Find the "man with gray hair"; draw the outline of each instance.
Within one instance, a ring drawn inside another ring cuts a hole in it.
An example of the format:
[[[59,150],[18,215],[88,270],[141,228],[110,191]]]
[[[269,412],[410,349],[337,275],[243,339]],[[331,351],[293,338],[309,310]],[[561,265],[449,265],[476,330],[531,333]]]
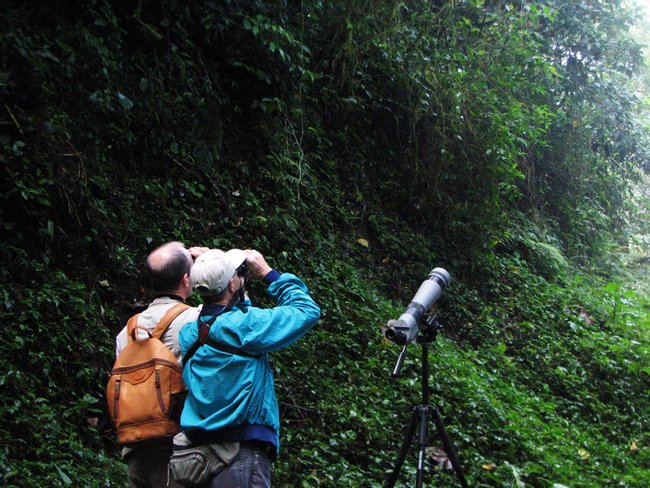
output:
[[[194,260],[208,249],[204,247],[192,247],[188,249],[181,242],[170,242],[160,246],[150,253],[146,261],[146,268],[151,289],[155,293],[155,297],[146,310],[139,314],[136,331],[140,339],[146,337],[147,331],[151,333],[169,310],[185,301],[191,294],[190,273]],[[161,437],[147,440],[124,448],[122,454],[128,465],[127,473],[130,486],[147,488],[172,487],[180,487],[168,474],[168,463],[172,450],[172,437]],[[173,320],[160,338],[164,345],[170,349],[181,366],[181,355],[178,339],[179,330],[186,323],[197,319],[199,311],[198,307],[188,307]],[[129,341],[126,327],[116,336],[116,357],[126,347]]]

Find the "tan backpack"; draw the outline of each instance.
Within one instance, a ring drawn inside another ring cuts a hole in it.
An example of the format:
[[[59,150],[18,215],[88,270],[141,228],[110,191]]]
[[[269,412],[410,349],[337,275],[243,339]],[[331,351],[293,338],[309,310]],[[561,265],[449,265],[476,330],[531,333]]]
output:
[[[128,344],[120,353],[113,366],[107,387],[107,398],[109,411],[117,432],[118,441],[122,444],[130,444],[149,439],[175,435],[180,431],[179,420],[186,392],[182,377],[182,369],[173,353],[159,339],[173,320],[190,306],[180,303],[169,310],[150,334],[143,326],[137,326],[138,314],[130,318],[127,324]],[[137,329],[144,329],[149,337],[137,339]]]

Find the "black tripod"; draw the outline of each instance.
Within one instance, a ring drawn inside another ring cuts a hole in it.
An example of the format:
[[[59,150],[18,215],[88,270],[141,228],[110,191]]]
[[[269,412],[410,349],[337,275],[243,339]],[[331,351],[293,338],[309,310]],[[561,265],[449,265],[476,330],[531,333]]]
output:
[[[429,416],[432,416],[438,434],[443,444],[444,449],[463,488],[468,486],[463,473],[454,447],[446,432],[438,407],[429,405],[429,344],[434,341],[442,327],[439,323],[436,316],[429,316],[424,320],[424,324],[420,331],[421,335],[417,338],[417,342],[422,346],[422,404],[414,406],[411,420],[405,431],[402,444],[393,470],[386,484],[387,488],[393,488],[397,480],[401,468],[407,455],[418,425],[418,445],[419,451],[418,458],[416,487],[421,488],[423,484],[424,467],[427,439],[427,431]],[[401,352],[392,375],[395,378],[399,373],[404,359],[407,345],[405,345]]]

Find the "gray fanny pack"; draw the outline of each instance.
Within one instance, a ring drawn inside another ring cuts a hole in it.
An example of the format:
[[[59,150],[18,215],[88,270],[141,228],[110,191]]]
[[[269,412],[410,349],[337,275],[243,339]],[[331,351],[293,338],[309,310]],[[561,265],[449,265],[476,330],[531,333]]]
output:
[[[170,472],[175,481],[184,486],[195,487],[205,484],[232,462],[239,452],[239,442],[203,444],[193,444],[183,431],[173,437],[173,452],[169,462]]]

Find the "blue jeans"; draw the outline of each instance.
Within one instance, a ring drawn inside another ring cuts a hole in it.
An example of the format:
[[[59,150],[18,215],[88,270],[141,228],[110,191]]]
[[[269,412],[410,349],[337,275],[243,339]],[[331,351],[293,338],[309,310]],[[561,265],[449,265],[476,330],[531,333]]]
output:
[[[268,455],[263,449],[246,445],[246,443],[242,443],[238,454],[231,464],[214,477],[207,486],[210,488],[270,488],[271,462]]]

